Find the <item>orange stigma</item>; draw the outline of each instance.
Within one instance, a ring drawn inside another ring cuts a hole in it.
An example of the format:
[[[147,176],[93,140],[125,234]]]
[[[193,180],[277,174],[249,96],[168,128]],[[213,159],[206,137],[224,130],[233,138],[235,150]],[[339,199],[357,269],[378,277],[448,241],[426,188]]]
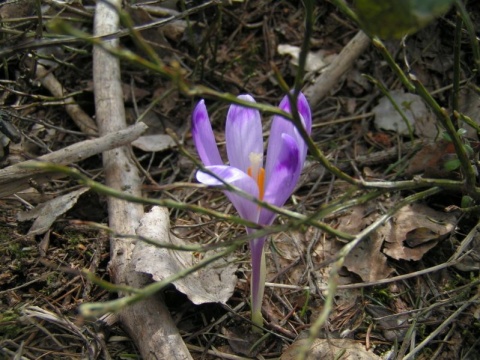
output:
[[[262,154],[251,153],[249,157],[251,165],[247,170],[247,174],[255,180],[257,184],[259,191],[259,200],[263,200],[264,195],[265,183],[265,169],[261,166],[263,158]]]

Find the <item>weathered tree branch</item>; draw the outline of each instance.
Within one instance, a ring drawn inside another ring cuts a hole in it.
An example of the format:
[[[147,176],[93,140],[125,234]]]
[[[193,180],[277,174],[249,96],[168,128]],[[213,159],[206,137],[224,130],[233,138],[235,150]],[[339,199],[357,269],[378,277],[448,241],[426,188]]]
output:
[[[75,101],[72,97],[68,97],[63,100],[65,104],[65,109],[77,126],[86,134],[93,136],[97,136],[97,128],[92,118],[86,114],[83,110]],[[47,71],[41,64],[36,64],[36,75],[41,84],[51,92],[55,97],[62,98],[66,97],[66,90],[51,72]]]
[[[130,143],[139,137],[148,127],[143,123],[139,123],[134,126],[115,132],[110,133],[104,136],[99,138],[82,141],[54,152],[41,156],[34,160],[25,161],[5,168],[0,170],[0,198],[5,197],[30,187],[30,181],[34,181],[40,184],[53,177],[65,176],[59,173],[59,176],[53,175],[42,170],[33,170],[27,167],[35,161],[47,162],[62,165],[68,165],[85,159],[89,157],[117,147]]]
[[[137,345],[144,359],[192,359],[168,311],[159,297],[152,297],[131,306],[120,312],[119,317],[123,325]],[[95,47],[93,55],[94,67],[94,82],[96,113],[99,131],[102,135],[125,128],[126,124],[120,76],[120,60],[99,47]],[[103,152],[106,184],[116,189],[128,192],[137,196],[141,195],[140,188],[140,178],[136,167],[131,157],[130,147],[126,146],[118,149]],[[134,271],[131,259],[134,243],[125,239],[111,238],[111,257],[109,270],[113,281],[118,284],[125,284],[135,287],[141,287],[145,281],[145,276]],[[143,209],[141,205],[128,203],[118,199],[108,198],[109,227],[116,233],[130,234],[134,233],[143,214]],[[94,25],[95,37],[115,32],[118,28],[118,15],[115,8],[121,8],[121,1],[115,0],[108,3],[101,1],[97,3]],[[112,46],[118,46],[118,40],[111,40],[105,45]]]
[[[304,91],[305,96],[307,97],[312,107],[315,108],[320,102],[331,90],[335,85],[339,83],[339,78],[351,68],[358,57],[360,56],[370,43],[370,39],[363,31],[359,31],[342,50],[333,63],[329,65],[325,71],[316,79],[314,83],[308,86]]]

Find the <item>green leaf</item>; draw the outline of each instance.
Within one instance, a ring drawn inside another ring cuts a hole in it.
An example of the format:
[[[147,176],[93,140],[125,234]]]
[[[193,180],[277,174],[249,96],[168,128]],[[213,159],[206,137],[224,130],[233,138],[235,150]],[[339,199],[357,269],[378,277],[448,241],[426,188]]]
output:
[[[451,137],[447,132],[443,132],[441,135],[442,139],[448,141],[448,142],[452,142],[452,138]]]
[[[445,170],[449,171],[453,171],[459,168],[461,164],[459,159],[453,159],[445,162],[444,165]]]
[[[469,143],[465,143],[464,146],[466,152],[469,157],[472,157],[474,155],[474,151],[470,144]]]
[[[467,130],[463,128],[459,128],[457,131],[457,134],[461,137],[465,136],[467,134]]]
[[[390,39],[394,38],[399,39],[406,35],[414,33],[425,26],[437,17],[447,12],[454,0],[355,0],[354,5],[362,26],[366,32],[379,37]]]
[[[474,199],[471,197],[467,195],[465,195],[462,197],[461,204],[461,208],[468,208],[473,206],[474,204]]]

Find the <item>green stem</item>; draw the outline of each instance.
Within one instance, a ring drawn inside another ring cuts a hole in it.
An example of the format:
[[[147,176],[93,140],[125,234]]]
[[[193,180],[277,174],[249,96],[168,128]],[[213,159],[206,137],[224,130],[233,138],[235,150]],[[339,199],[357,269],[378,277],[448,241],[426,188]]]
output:
[[[473,53],[474,60],[476,67],[477,73],[477,77],[480,73],[480,48],[479,41],[477,37],[475,26],[471,19],[471,18],[462,1],[460,0],[455,0],[455,5],[462,19],[466,29],[469,35]]]
[[[183,203],[168,199],[155,199],[138,197],[116,190],[92,180],[75,169],[64,166],[32,161],[27,162],[29,163],[21,165],[25,168],[40,170],[56,173],[62,173],[76,179],[81,183],[89,187],[98,193],[135,203],[154,205],[183,210],[189,210],[210,216],[221,220],[228,221],[243,225],[257,231],[247,236],[243,239],[249,240],[271,234],[286,229],[283,227],[276,227],[264,228],[256,223],[244,219],[205,208],[196,205]],[[230,191],[235,192],[254,202],[260,206],[264,207],[276,213],[298,221],[295,225],[300,226],[306,224],[316,227],[334,236],[345,239],[352,239],[351,235],[334,229],[322,222],[313,220],[306,216],[283,208],[277,207],[254,198],[233,186],[226,184],[225,188]]]
[[[415,86],[411,82],[407,76],[400,67],[389,52],[381,40],[376,37],[372,37],[372,44],[379,50],[383,57],[397,76],[397,77],[407,89],[408,91],[413,92],[415,91]]]
[[[458,13],[456,19],[454,42],[454,55],[453,78],[452,101],[452,108],[453,112],[458,111],[458,104],[460,84],[460,72],[461,68],[460,63],[461,38],[462,32],[462,26],[463,22],[461,17]]]
[[[419,80],[412,74],[409,75],[418,93],[432,109],[452,140],[456,153],[461,164],[467,187],[467,192],[472,195],[476,195],[476,191],[475,187],[476,183],[476,177],[475,172],[469,159],[462,141],[456,130],[454,125],[445,109],[440,107],[439,105]]]
[[[305,30],[303,34],[303,40],[299,56],[298,67],[295,78],[294,87],[294,94],[298,94],[300,91],[304,81],[305,71],[305,67],[310,46],[310,42],[312,35],[313,31],[314,17],[314,11],[313,0],[304,0],[303,2],[305,9]]]
[[[353,10],[348,6],[344,0],[330,0],[330,2],[334,4],[343,14],[359,25],[359,21],[357,16]]]

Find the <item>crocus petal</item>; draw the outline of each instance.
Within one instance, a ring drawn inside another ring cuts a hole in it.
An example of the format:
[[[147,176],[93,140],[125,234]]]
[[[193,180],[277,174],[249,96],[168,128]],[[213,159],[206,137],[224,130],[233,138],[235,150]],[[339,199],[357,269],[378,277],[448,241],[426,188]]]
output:
[[[234,167],[225,165],[219,165],[217,166],[207,166],[206,169],[207,169],[229,184],[237,187],[244,192],[258,199],[258,185],[251,177],[242,171]],[[260,210],[258,205],[251,201],[235,193],[228,191],[224,192],[232,203],[241,217],[254,222],[258,222],[259,214]],[[201,171],[197,171],[196,176],[197,180],[201,183],[212,186],[224,185],[223,183],[211,175]]]
[[[303,93],[300,92],[297,99],[297,108],[300,114],[305,122],[305,128],[308,134],[311,134],[312,122],[311,110],[307,100]]]
[[[223,164],[214,136],[207,110],[203,99],[201,100],[194,109],[192,116],[192,134],[194,142],[201,160],[206,166]]]
[[[225,135],[226,139],[227,154],[231,166],[238,168],[246,173],[250,163],[250,155],[253,153],[263,155],[263,143],[260,111],[235,104],[231,105],[227,115]],[[249,95],[239,95],[238,99],[254,102],[256,101]]]
[[[299,112],[304,121],[304,125],[306,130],[309,135],[311,131],[312,122],[311,110],[307,100],[303,93],[299,92],[297,100],[297,108]],[[278,107],[285,112],[291,113],[291,108],[288,96],[284,96]]]
[[[300,156],[302,167],[306,157],[307,148],[303,139],[294,125],[286,119],[280,116],[274,116],[271,127],[267,153],[266,168],[266,181],[268,182],[271,176],[273,167],[275,166],[276,160],[281,150],[281,140],[282,134],[287,134],[293,137],[297,142],[300,152]],[[308,134],[310,134],[312,123],[310,107],[304,95],[301,93],[298,95],[297,106],[301,119]],[[291,108],[288,96],[285,96],[280,103],[279,108],[286,112],[291,113]]]
[[[280,148],[280,152],[272,168],[270,179],[266,185],[264,201],[279,207],[283,206],[292,193],[300,176],[303,165],[300,158],[300,151],[296,140],[291,136],[287,134],[282,134]],[[272,223],[276,214],[266,209],[262,209],[260,214],[259,223],[261,224],[268,225]]]

